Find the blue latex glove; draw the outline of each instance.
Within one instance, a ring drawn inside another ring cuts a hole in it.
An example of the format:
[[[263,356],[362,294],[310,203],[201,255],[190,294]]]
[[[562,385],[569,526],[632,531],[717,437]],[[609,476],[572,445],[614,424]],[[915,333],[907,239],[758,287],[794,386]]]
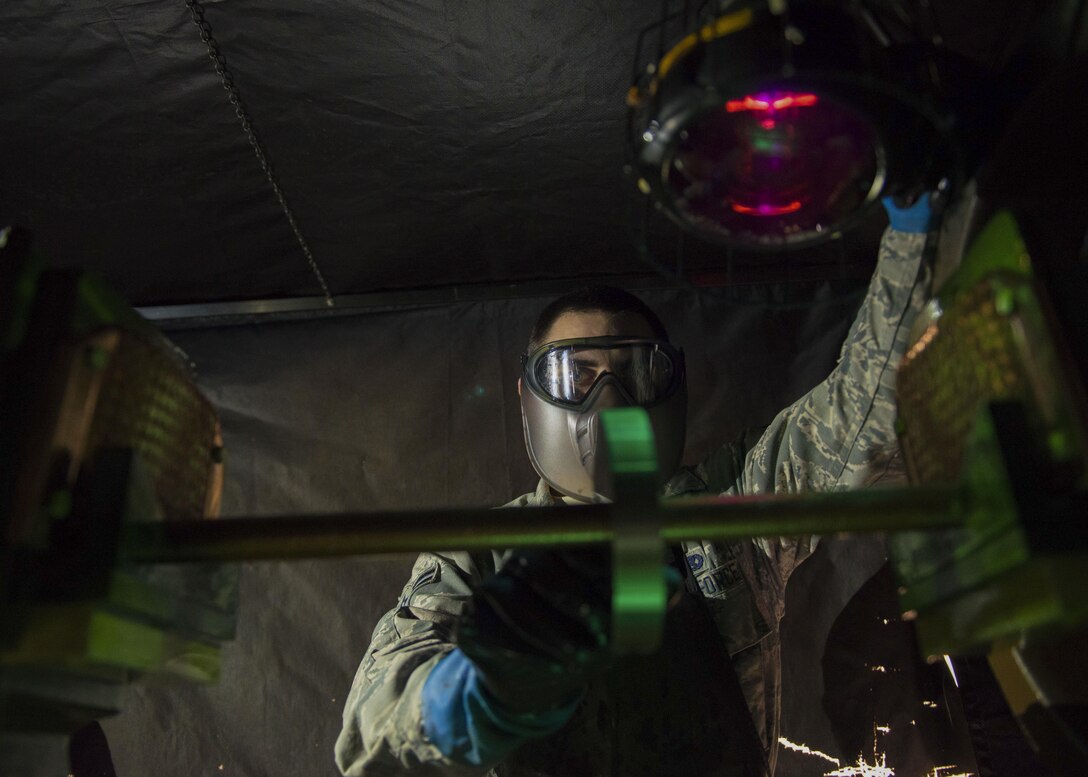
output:
[[[501,570],[475,587],[472,597],[466,602],[454,636],[458,647],[439,660],[424,683],[421,698],[424,734],[445,756],[462,763],[485,767],[498,762],[525,741],[555,733],[570,719],[582,698],[586,683],[610,664],[611,588],[611,555],[606,548],[571,548],[562,550],[515,550]],[[669,565],[671,589],[678,587],[680,574]]]
[[[883,197],[881,201],[889,217],[891,227],[897,231],[911,233],[925,233],[929,231],[932,223],[934,214],[932,204],[932,197],[930,193],[924,191],[911,206],[897,206],[892,196]]]
[[[611,565],[609,549],[602,547],[515,550],[501,569],[475,587],[472,596],[465,602],[453,637],[458,647],[475,666],[480,686],[507,711],[521,713],[564,707],[583,690],[589,679],[604,670],[611,661],[609,642],[611,627]]]
[[[475,666],[460,649],[455,649],[439,660],[425,681],[421,693],[421,703],[424,735],[447,757],[460,763],[484,767],[496,764],[525,741],[557,732],[571,718],[580,701],[580,697],[560,708],[539,712],[510,712],[491,697],[481,685]]]

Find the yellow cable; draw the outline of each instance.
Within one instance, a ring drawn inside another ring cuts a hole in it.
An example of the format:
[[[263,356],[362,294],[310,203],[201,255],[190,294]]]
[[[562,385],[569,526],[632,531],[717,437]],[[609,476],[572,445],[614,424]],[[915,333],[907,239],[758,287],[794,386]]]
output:
[[[679,60],[686,56],[700,43],[706,43],[733,33],[749,26],[752,22],[753,14],[750,8],[718,18],[713,22],[686,36],[663,57],[658,65],[653,79],[648,88],[648,95],[656,94],[659,83]],[[636,88],[632,87],[627,96],[627,103],[633,107],[643,98]]]

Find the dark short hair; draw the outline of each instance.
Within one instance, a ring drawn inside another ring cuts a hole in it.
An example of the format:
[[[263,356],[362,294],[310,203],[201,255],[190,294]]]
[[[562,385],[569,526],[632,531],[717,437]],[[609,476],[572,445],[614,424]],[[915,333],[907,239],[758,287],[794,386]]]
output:
[[[627,291],[614,287],[598,285],[584,287],[562,295],[551,302],[540,313],[531,331],[528,348],[530,353],[544,343],[543,339],[559,317],[568,312],[600,312],[612,314],[631,313],[637,315],[647,322],[658,340],[668,341],[667,331],[658,316],[640,299]]]

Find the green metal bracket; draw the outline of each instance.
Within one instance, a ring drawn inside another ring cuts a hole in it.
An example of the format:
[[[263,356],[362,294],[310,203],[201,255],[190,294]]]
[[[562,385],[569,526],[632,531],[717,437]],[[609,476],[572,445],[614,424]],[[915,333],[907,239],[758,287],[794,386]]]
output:
[[[1033,273],[1030,257],[1016,221],[1010,211],[1002,210],[995,214],[973,241],[960,266],[939,291],[938,296],[943,307],[967,290],[976,286],[991,274],[1004,271],[1020,276],[1031,277]]]
[[[614,535],[612,541],[613,587],[612,637],[614,649],[619,653],[651,653],[659,646],[662,634],[666,600],[666,590],[661,532],[655,517],[657,512],[658,464],[652,426],[646,413],[642,408],[629,407],[605,410],[601,415],[606,451],[605,461],[598,461],[597,490],[613,495],[611,515]],[[599,482],[603,478],[609,480],[607,484]]]
[[[1088,616],[1080,595],[1088,581],[1084,532],[1085,422],[1048,313],[1045,290],[1034,280],[1031,259],[1014,216],[1001,210],[986,225],[940,293],[935,314],[899,368],[900,435],[913,472],[925,485],[955,484],[960,493],[953,503],[960,527],[940,532],[900,533],[889,540],[904,593],[901,600],[904,610],[917,617],[921,647],[927,656],[984,649],[996,641],[1039,630],[1060,631],[1084,625]]]

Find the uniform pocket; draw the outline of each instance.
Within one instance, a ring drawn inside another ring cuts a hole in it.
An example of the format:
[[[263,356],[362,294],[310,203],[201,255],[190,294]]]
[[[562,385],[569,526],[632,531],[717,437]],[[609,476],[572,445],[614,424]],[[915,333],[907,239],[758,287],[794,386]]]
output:
[[[706,596],[706,602],[730,655],[734,655],[756,644],[769,634],[771,630],[758,611],[751,592],[746,583],[742,581],[727,590]]]

